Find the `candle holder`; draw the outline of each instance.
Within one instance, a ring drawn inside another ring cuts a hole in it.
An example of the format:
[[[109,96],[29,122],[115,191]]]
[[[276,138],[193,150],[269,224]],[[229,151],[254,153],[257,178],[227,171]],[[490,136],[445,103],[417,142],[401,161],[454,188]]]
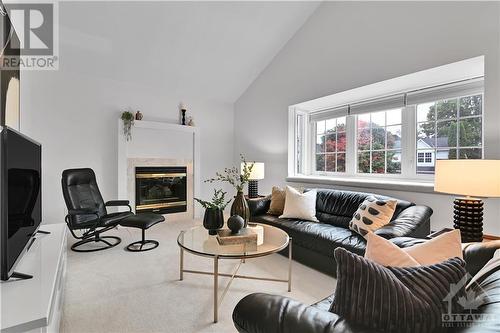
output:
[[[182,125],[186,125],[186,109],[181,109],[182,116],[181,119],[181,123]]]

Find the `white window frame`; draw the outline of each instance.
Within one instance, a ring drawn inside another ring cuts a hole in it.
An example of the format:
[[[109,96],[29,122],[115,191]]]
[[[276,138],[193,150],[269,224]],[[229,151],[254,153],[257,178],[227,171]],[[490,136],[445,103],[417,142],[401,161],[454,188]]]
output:
[[[357,172],[358,159],[357,152],[357,115],[346,115],[346,165],[345,172],[316,171],[315,168],[316,139],[317,135],[316,130],[316,122],[311,119],[309,112],[293,107],[289,107],[289,128],[294,130],[289,131],[289,151],[294,152],[289,157],[289,175],[294,176],[310,176],[330,178],[349,178],[363,180],[387,180],[417,182],[432,182],[434,179],[434,174],[417,174],[417,140],[416,136],[417,132],[417,104],[401,107],[401,174],[380,174],[372,173],[366,174]],[[483,99],[481,116],[482,118],[482,155],[484,159],[484,92],[480,93]],[[302,152],[302,159],[300,162],[303,168],[302,172],[297,172],[297,152],[300,148]],[[298,129],[296,125],[299,116],[306,121],[306,126],[304,126],[301,133],[297,133]],[[302,141],[302,147],[297,147],[297,135],[303,135],[306,139]],[[470,96],[474,94],[466,94],[468,95],[455,97],[458,99],[462,97]],[[431,158],[433,163],[435,159],[435,154]],[[335,116],[329,119],[341,117],[342,116]],[[426,157],[424,151],[424,163]]]

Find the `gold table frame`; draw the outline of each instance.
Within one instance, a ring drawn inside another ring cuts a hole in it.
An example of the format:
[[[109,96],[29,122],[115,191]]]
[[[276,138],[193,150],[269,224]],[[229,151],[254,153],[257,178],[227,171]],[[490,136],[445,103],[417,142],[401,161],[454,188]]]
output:
[[[229,255],[216,255],[198,252],[190,249],[181,244],[180,238],[184,236],[185,231],[181,231],[177,240],[180,250],[179,280],[183,281],[184,277],[184,273],[204,275],[213,275],[213,307],[214,323],[218,323],[218,309],[231,284],[235,278],[288,283],[288,292],[291,292],[292,270],[292,239],[289,235],[286,243],[275,249],[261,253],[253,254]],[[242,264],[247,259],[262,257],[284,250],[288,246],[288,279],[281,279],[265,277],[260,277],[237,274]],[[213,258],[213,272],[202,271],[187,269],[184,268],[184,251],[188,252],[194,255],[205,257]],[[234,270],[231,274],[219,272],[219,259],[238,259],[239,262]],[[229,277],[230,279],[219,297],[219,276],[224,277]]]

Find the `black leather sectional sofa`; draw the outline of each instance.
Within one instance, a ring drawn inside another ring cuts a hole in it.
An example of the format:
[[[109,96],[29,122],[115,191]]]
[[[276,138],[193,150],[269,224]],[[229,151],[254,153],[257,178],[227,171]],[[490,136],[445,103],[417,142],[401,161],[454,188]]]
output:
[[[251,221],[275,226],[287,232],[293,241],[293,258],[304,264],[333,276],[336,276],[336,265],[333,254],[336,247],[342,247],[354,253],[363,255],[366,247],[366,242],[364,238],[348,228],[349,223],[353,215],[365,198],[372,195],[380,199],[388,199],[388,197],[368,193],[323,189],[317,189],[316,216],[320,222],[314,222],[290,219],[281,219],[276,216],[267,214],[270,203],[270,197],[248,200],[250,208]],[[397,207],[391,222],[374,233],[387,239],[398,237],[406,237],[423,238],[430,233],[430,218],[433,209],[425,206],[419,206],[407,201],[397,199]]]
[[[313,305],[308,305],[287,297],[258,293],[246,296],[236,306],[233,313],[233,321],[238,331],[242,333],[290,333],[294,332],[321,333],[355,333],[374,332],[363,327],[361,323],[350,322],[329,310],[333,301],[333,294]],[[465,321],[454,323],[452,327],[447,328],[446,332],[478,333],[495,332],[500,332],[500,268],[497,267],[477,281],[478,285],[474,287],[471,294],[477,299],[478,309],[473,313],[487,315],[487,317],[476,316],[472,317],[467,317]],[[463,253],[467,271],[472,277],[492,258],[495,251],[500,248],[500,241],[490,241],[492,242],[474,243],[466,247]],[[390,240],[402,247],[410,246],[422,241],[403,238]]]

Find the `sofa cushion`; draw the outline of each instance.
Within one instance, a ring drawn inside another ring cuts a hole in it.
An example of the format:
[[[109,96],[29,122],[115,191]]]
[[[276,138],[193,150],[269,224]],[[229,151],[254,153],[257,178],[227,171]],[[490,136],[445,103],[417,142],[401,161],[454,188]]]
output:
[[[392,199],[386,200],[379,200],[372,196],[369,196],[364,200],[355,213],[349,225],[349,229],[354,231],[366,238],[367,233],[373,232],[390,223],[396,207],[397,201]]]
[[[442,328],[442,315],[450,310],[454,313],[460,313],[458,302],[459,297],[463,297],[465,293],[463,286],[459,284],[466,275],[465,262],[459,258],[453,258],[441,263],[425,266],[400,268],[383,266],[339,248],[335,250],[335,258],[337,262],[337,282],[334,299],[330,311],[343,317],[352,322],[361,323],[368,328],[379,329],[388,332],[431,332],[435,329]]]
[[[281,218],[302,219],[310,221],[318,222],[316,215],[316,190],[312,190],[305,193],[301,193],[295,189],[287,185],[286,190],[286,198],[283,213],[280,217]]]
[[[366,247],[366,240],[361,236],[351,230],[323,223],[313,222],[301,220],[287,219],[282,219],[269,215],[264,215],[254,218],[254,222],[258,222],[268,224],[279,228],[285,231],[293,240],[293,244],[306,248],[332,258],[334,250],[338,247],[342,247],[354,253],[363,255]]]
[[[397,201],[396,209],[392,218],[391,221],[395,219],[402,211],[409,207],[414,205],[413,203],[384,196],[367,193],[359,192],[343,191],[327,189],[317,189],[316,214],[317,218],[321,222],[346,228],[349,228],[349,224],[354,214],[363,201],[369,196],[373,196],[378,199],[385,200],[393,199]]]

